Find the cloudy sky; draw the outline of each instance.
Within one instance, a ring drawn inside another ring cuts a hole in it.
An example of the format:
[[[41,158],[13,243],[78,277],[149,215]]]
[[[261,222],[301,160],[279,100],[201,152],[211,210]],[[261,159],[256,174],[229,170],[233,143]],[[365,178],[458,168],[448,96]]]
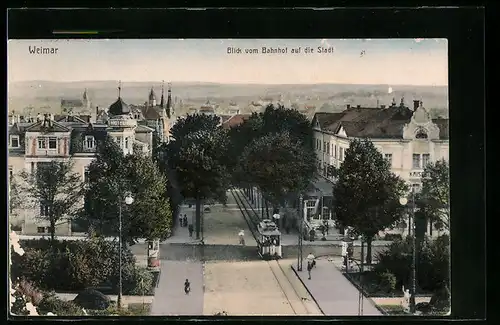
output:
[[[290,84],[338,83],[357,84],[420,85],[448,85],[447,41],[443,39],[379,39],[363,40],[315,39],[250,40],[234,39],[193,39],[177,40],[169,39],[111,40],[8,40],[8,82],[32,80],[67,81],[102,80],[145,81],[163,80],[173,82],[187,82],[191,81],[229,83]],[[57,54],[31,54],[29,50],[35,47],[58,47]],[[288,48],[288,54],[262,54],[262,46]],[[334,47],[334,53],[317,54],[317,46]],[[228,47],[243,49],[241,54],[228,54]],[[258,54],[246,54],[244,49],[259,49]],[[306,47],[313,48],[316,53],[303,53]],[[291,49],[302,49],[298,54],[291,54]]]

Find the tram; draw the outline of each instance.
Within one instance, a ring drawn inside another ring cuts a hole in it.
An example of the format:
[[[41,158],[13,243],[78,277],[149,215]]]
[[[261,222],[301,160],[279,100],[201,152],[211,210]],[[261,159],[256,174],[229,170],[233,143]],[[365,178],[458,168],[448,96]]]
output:
[[[265,260],[281,258],[282,256],[281,233],[274,222],[268,219],[263,219],[258,225],[258,247],[259,255]]]

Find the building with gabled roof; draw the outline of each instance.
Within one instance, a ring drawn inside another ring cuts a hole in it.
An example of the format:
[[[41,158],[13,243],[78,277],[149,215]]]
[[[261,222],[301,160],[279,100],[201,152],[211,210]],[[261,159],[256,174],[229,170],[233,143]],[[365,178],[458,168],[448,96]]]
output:
[[[94,122],[87,116],[46,114],[28,122],[22,121],[18,118],[11,120],[15,123],[10,124],[8,132],[9,147],[8,166],[10,179],[23,170],[30,172],[34,170],[41,164],[53,161],[65,161],[71,158],[74,163],[74,172],[81,175],[83,181],[85,180],[87,167],[95,159],[97,144],[109,136],[118,144],[125,155],[138,151],[151,154],[153,148],[156,144],[154,137],[157,136],[157,129],[135,119],[132,109],[121,96],[121,86],[120,86],[117,100],[106,110],[106,122],[100,121]],[[45,210],[42,202],[36,204],[36,209],[20,209],[9,214],[10,223],[23,226],[23,233],[46,233],[48,224],[40,219]],[[55,231],[59,234],[66,234],[70,233],[69,221],[60,225]]]
[[[318,169],[324,179],[334,183],[336,179],[328,173],[329,166],[340,167],[345,158],[345,153],[352,139],[369,139],[389,162],[393,173],[399,176],[417,191],[421,188],[421,176],[426,164],[442,159],[449,160],[449,119],[432,119],[429,113],[421,101],[415,100],[412,108],[407,107],[402,99],[400,105],[396,105],[394,99],[391,106],[365,107],[348,105],[344,111],[335,113],[325,112],[316,112],[312,120],[312,126],[314,133],[314,146],[317,156]],[[306,216],[312,212],[306,209]],[[316,204],[316,209],[319,203],[319,198]],[[331,212],[329,218],[333,218]]]

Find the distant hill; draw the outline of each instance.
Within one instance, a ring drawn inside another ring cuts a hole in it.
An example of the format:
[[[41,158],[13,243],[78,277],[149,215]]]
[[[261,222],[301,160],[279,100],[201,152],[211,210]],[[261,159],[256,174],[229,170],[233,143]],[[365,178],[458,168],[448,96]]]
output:
[[[195,105],[201,104],[207,100],[223,105],[227,105],[231,102],[235,102],[243,107],[254,101],[267,97],[278,99],[281,95],[286,103],[312,104],[316,106],[318,111],[321,106],[336,109],[343,107],[348,103],[356,105],[371,106],[382,104],[389,105],[394,96],[398,102],[403,95],[409,106],[413,99],[423,100],[425,107],[441,110],[448,110],[448,87],[442,86],[422,86],[390,85],[394,93],[388,94],[389,85],[318,84],[300,84],[278,85],[250,84],[224,84],[200,82],[172,82],[172,95],[174,99]],[[8,110],[22,111],[26,106],[32,106],[36,110],[43,107],[56,111],[60,108],[60,100],[72,98],[80,99],[86,87],[94,106],[109,106],[117,97],[117,81],[86,81],[64,82],[42,81],[35,80],[9,83],[8,88]],[[161,82],[152,81],[150,82],[123,82],[121,95],[125,102],[132,104],[141,104],[146,101],[152,85],[159,99],[161,92]]]

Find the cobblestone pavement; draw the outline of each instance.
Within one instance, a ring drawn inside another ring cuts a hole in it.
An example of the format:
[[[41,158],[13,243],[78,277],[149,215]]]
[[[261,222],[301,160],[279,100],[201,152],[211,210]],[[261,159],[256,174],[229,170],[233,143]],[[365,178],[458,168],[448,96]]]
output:
[[[203,315],[203,266],[201,262],[190,262],[162,261],[161,268],[161,273],[158,286],[155,291],[155,294],[151,309],[151,315]],[[186,278],[191,282],[191,293],[185,294],[183,285]]]
[[[212,315],[218,312],[226,311],[228,315],[259,315],[263,316],[282,315],[294,315],[293,311],[271,270],[267,262],[263,261],[255,261],[251,262],[232,262],[234,263],[208,262],[205,265],[205,294],[204,315]]]

